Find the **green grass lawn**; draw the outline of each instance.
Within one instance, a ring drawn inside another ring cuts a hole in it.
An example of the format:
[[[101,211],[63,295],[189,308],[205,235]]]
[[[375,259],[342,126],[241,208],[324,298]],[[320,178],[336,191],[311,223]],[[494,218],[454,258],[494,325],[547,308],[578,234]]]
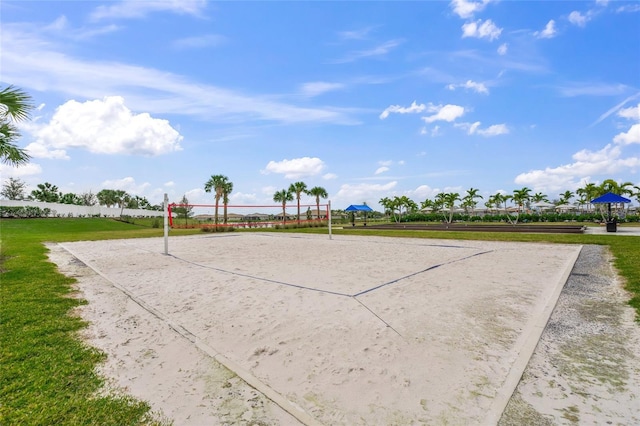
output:
[[[0,221],[0,424],[13,425],[125,425],[158,424],[149,414],[149,405],[125,396],[102,396],[99,392],[104,381],[95,374],[95,368],[105,355],[81,342],[77,332],[87,325],[72,313],[73,308],[85,302],[72,297],[74,279],[61,275],[53,264],[47,261],[45,242],[53,242],[163,236],[162,228],[151,228],[152,221],[140,220],[133,224],[100,218],[82,219],[29,219]],[[615,266],[626,280],[626,287],[632,294],[630,302],[640,315],[640,237],[623,237],[588,235],[477,233],[461,232],[417,231],[412,232],[357,229],[342,230],[336,229],[334,233],[404,237],[513,241],[527,241],[584,244],[608,244],[615,257]],[[327,233],[326,227],[275,232],[296,232]],[[199,233],[199,230],[171,230],[171,236]]]

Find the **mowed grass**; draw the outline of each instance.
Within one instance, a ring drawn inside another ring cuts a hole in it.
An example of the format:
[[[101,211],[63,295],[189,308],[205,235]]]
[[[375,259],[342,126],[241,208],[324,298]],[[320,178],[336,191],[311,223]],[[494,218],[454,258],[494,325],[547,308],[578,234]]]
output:
[[[47,260],[44,242],[53,242],[147,237],[158,237],[164,235],[162,229],[150,227],[152,222],[139,221],[135,225],[108,219],[97,218],[93,219],[33,219],[0,221],[0,301],[0,424],[59,425],[124,425],[159,424],[149,413],[149,405],[126,396],[105,396],[100,393],[104,381],[95,373],[95,366],[105,358],[103,354],[83,343],[77,332],[87,325],[73,313],[73,308],[85,303],[73,295],[74,279],[61,275],[53,264]],[[406,237],[587,244],[607,244],[615,257],[615,265],[625,280],[625,284],[632,296],[631,303],[640,315],[640,237],[584,235],[481,233],[425,231],[390,231],[358,229],[341,230],[336,228],[333,233]],[[327,233],[327,229],[312,228],[273,232],[296,232]],[[171,236],[199,233],[199,230],[171,230]]]
[[[53,264],[47,260],[44,242],[163,236],[162,229],[128,224],[108,219],[45,219],[1,220],[0,225],[1,250],[0,254],[0,425],[123,425],[158,424],[149,414],[148,404],[129,397],[98,396],[104,381],[94,373],[96,365],[105,355],[83,343],[76,333],[87,324],[72,314],[73,308],[85,303],[72,295],[74,279],[61,275]]]

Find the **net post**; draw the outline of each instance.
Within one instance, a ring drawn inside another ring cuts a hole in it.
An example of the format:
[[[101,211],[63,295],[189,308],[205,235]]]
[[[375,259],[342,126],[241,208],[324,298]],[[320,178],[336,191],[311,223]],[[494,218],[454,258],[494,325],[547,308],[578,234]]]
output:
[[[163,207],[163,211],[164,245],[164,254],[168,256],[168,236],[169,232],[168,215],[168,211],[169,207],[168,202],[168,196],[166,192],[164,195]]]
[[[332,237],[332,227],[331,208],[331,202],[332,201],[328,200],[328,213],[327,218],[328,216],[328,222],[329,238],[331,241]]]

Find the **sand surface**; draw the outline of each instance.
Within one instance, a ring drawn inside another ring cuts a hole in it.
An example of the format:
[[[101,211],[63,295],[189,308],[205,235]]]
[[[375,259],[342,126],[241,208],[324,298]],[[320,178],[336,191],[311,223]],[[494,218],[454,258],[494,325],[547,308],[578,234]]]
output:
[[[301,234],[242,233],[171,238],[169,256],[163,255],[163,239],[149,239],[67,243],[50,246],[52,259],[60,265],[61,272],[79,277],[78,287],[89,304],[78,311],[90,324],[84,336],[90,344],[109,354],[100,371],[111,380],[111,387],[148,401],[159,416],[173,420],[175,425],[226,424],[325,424],[329,425],[446,424],[496,424],[521,377],[580,252],[581,246],[342,236],[333,237]],[[522,388],[521,400],[533,391]]]

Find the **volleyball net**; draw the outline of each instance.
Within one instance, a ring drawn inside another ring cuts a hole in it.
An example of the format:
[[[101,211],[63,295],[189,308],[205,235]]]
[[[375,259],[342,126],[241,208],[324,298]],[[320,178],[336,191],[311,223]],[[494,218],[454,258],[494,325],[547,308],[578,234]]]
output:
[[[167,206],[168,225],[172,228],[217,228],[266,228],[328,226],[330,219],[330,203],[324,204],[307,204],[273,205],[225,205],[221,203],[217,206],[213,204],[188,204],[172,203]]]

